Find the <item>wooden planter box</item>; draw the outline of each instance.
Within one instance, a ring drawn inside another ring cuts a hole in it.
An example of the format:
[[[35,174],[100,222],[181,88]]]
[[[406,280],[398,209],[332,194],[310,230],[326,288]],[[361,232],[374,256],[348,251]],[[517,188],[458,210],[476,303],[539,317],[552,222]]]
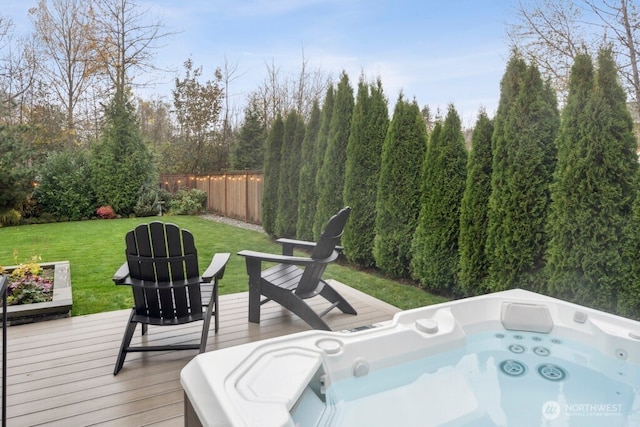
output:
[[[40,303],[26,304],[8,306],[7,311],[8,325],[15,325],[60,318],[69,317],[72,306],[72,292],[69,261],[58,261],[60,262],[40,263],[39,265],[46,267],[54,266],[54,285],[52,301]],[[4,268],[9,272],[18,266],[8,266]]]

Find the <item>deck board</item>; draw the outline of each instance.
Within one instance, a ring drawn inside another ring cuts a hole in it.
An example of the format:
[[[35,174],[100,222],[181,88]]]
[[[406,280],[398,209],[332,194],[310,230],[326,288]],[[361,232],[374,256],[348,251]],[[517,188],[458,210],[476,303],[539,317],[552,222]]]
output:
[[[89,425],[112,426],[179,426],[183,424],[183,393],[179,380],[180,371],[197,353],[197,351],[134,353],[128,355],[123,368],[116,377],[112,373],[130,310],[117,311],[8,327],[7,426],[84,426]],[[217,334],[211,331],[207,347],[209,351],[307,330],[311,329],[297,317],[273,302],[265,304],[262,308],[262,319],[259,325],[248,322],[248,293],[220,296],[220,328]],[[399,309],[339,283],[332,283],[358,311],[358,316],[346,315],[335,309],[324,318],[334,330],[349,329],[390,320]],[[146,337],[142,338],[138,328],[132,343],[172,344],[198,341],[201,322],[172,327],[150,327]],[[327,305],[320,297],[310,301],[317,311]]]

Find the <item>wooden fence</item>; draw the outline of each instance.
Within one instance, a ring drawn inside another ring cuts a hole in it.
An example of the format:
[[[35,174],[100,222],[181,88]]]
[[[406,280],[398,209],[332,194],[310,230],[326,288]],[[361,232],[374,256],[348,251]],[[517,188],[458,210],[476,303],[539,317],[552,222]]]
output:
[[[202,175],[186,174],[164,174],[160,176],[161,187],[173,194],[181,189],[196,188],[203,191],[207,194],[207,211],[227,217],[238,219],[250,223],[261,224],[262,210],[263,176],[261,171],[232,171],[224,173]]]

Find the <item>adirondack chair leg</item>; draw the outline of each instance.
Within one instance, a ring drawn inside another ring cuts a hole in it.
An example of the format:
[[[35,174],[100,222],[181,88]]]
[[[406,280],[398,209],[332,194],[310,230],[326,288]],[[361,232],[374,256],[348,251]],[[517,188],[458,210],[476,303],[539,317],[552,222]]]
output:
[[[199,353],[201,353],[205,352],[207,343],[210,324],[210,318],[207,316],[204,320],[203,329],[202,329],[200,342]]]
[[[260,312],[261,308],[260,299],[260,290],[254,288],[250,286],[249,295],[249,322],[256,323],[260,323]]]
[[[263,294],[268,297],[271,298],[290,311],[298,316],[312,327],[312,328],[322,330],[331,330],[330,328],[312,308],[302,299],[290,290],[271,285],[265,285],[263,288]]]
[[[133,317],[135,313],[135,310],[131,310],[130,318],[125,331],[116,364],[114,370],[114,375],[117,375],[120,370],[123,366],[126,356],[128,348],[130,344],[136,328],[138,322],[133,321]]]
[[[214,322],[214,332],[218,333],[219,325],[219,314],[218,293],[218,281],[219,280],[215,279],[214,285],[212,293],[212,300],[214,300],[214,317],[215,315]]]
[[[202,331],[201,336],[199,352],[202,353],[206,351],[206,347],[207,343],[212,313],[216,313],[215,314],[214,324],[216,333],[218,329],[218,303],[217,280],[215,280],[213,284],[211,297],[209,303],[207,307],[207,312],[205,317]]]
[[[247,270],[249,277],[249,311],[248,309],[249,322],[260,323],[261,293],[261,282],[260,261],[256,262],[255,260],[247,259]]]
[[[148,330],[148,325],[143,323],[142,326],[142,334],[143,336],[146,335],[146,334]]]
[[[339,308],[343,313],[357,315],[356,310],[334,289],[328,284],[323,280],[324,285],[323,289],[319,294],[326,299],[332,303],[337,303],[337,308]]]

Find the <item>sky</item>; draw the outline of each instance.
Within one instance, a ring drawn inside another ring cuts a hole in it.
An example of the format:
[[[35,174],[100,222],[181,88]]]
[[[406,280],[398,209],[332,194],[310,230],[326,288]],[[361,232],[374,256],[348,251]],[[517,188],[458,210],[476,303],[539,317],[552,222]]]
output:
[[[282,73],[296,76],[300,71],[303,60],[307,61],[307,69],[331,74],[337,82],[342,71],[346,71],[355,90],[361,74],[372,81],[379,77],[390,104],[390,113],[400,93],[407,99],[415,99],[420,107],[429,105],[433,112],[439,109],[444,112],[452,102],[461,117],[464,127],[472,127],[476,116],[482,106],[491,117],[496,111],[499,97],[499,83],[506,67],[509,51],[504,24],[513,12],[513,2],[497,0],[174,0],[138,0],[141,8],[164,23],[166,31],[174,34],[163,39],[155,60],[160,67],[171,71],[155,77],[156,85],[143,90],[148,96],[159,95],[170,101],[174,78],[183,70],[183,62],[190,57],[196,67],[202,66],[205,80],[212,78],[215,68],[228,64],[237,68],[229,93],[233,104],[244,105],[248,93],[258,87],[267,76],[267,66],[274,66]],[[36,1],[0,0],[1,15],[13,19],[17,32],[29,30],[28,8],[36,5]]]

